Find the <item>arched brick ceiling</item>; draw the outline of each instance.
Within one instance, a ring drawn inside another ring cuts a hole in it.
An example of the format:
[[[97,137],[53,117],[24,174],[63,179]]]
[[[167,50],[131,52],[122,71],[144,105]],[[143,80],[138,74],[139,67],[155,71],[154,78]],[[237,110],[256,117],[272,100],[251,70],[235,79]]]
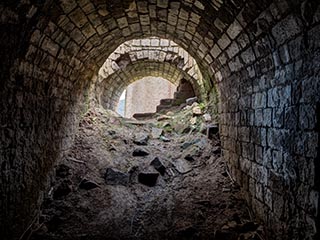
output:
[[[49,77],[69,77],[75,82],[84,78],[88,78],[97,72],[109,55],[120,45],[129,40],[154,36],[173,40],[188,52],[197,62],[202,72],[205,76],[204,87],[209,91],[213,84],[213,69],[219,69],[220,61],[214,61],[221,53],[242,30],[241,25],[248,21],[250,16],[245,16],[246,8],[239,14],[240,10],[245,4],[242,0],[236,1],[215,1],[193,0],[184,1],[152,0],[142,0],[108,1],[94,0],[88,1],[62,0],[48,5],[41,16],[39,22],[34,30],[30,40],[31,44],[27,50],[26,61],[35,62],[40,69],[47,69],[50,73]],[[248,6],[258,8],[254,3],[247,3]],[[258,3],[264,6],[267,0]],[[235,19],[236,15],[239,20]]]
[[[142,60],[163,62],[167,62],[175,65],[182,70],[185,71],[200,83],[202,82],[202,76],[198,66],[194,58],[186,51],[180,47],[176,43],[172,41],[167,39],[163,39],[155,37],[149,37],[151,38],[137,39],[128,41],[118,47],[108,58],[104,64],[99,71],[99,78],[102,79],[107,78],[111,74],[120,69],[124,68],[129,64],[138,61]]]
[[[120,45],[108,58],[100,69],[99,72],[97,84],[98,84],[96,95],[103,95],[102,101],[104,106],[110,108],[114,108],[123,90],[131,83],[144,77],[150,76],[163,77],[167,79],[177,86],[182,78],[189,80],[200,97],[205,91],[203,87],[203,81],[201,72],[194,58],[178,45],[171,40],[154,37],[149,38],[130,40]],[[103,90],[103,93],[98,92]]]
[[[159,77],[166,79],[176,85],[180,83],[178,82],[183,78],[192,83],[193,87],[196,91],[196,95],[200,95],[199,89],[201,89],[195,79],[177,66],[172,64],[168,62],[149,61],[145,60],[141,60],[135,62],[128,65],[123,69],[118,70],[110,75],[105,79],[96,85],[96,91],[99,95],[98,98],[102,105],[106,108],[114,109],[116,107],[122,92],[124,91],[127,86],[136,81],[148,76]]]

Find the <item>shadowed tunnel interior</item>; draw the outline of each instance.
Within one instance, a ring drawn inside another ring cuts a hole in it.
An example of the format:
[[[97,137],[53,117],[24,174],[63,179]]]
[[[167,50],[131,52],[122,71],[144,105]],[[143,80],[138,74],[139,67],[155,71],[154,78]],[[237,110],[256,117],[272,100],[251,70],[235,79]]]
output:
[[[18,239],[37,218],[42,200],[48,189],[48,184],[54,166],[72,145],[79,121],[92,94],[103,107],[115,109],[121,94],[130,83],[146,76],[159,76],[175,82],[182,78],[192,83],[198,98],[205,102],[215,100],[219,115],[219,123],[223,154],[232,176],[240,186],[252,211],[270,230],[270,239],[316,239],[319,233],[319,145],[320,59],[320,9],[318,1],[312,0],[174,0],[109,0],[37,0],[21,1],[16,0],[0,2],[0,54],[2,61],[0,69],[0,230],[2,239]],[[108,59],[113,72],[103,71],[108,68]]]

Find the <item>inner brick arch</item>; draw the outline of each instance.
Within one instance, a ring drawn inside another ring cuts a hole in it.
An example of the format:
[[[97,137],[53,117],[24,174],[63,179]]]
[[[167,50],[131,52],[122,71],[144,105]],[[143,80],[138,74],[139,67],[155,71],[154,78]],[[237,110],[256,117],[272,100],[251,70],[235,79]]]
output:
[[[181,79],[184,79],[190,82],[195,90],[196,95],[199,97],[201,96],[201,87],[197,81],[197,80],[181,69],[170,63],[166,62],[148,61],[144,60],[135,62],[116,72],[112,74],[105,79],[101,79],[100,83],[96,85],[96,92],[98,96],[99,102],[106,108],[115,110],[116,106],[119,101],[121,94],[126,88],[128,85],[145,77],[151,76],[154,77],[161,77],[171,82],[175,85],[178,85]]]
[[[210,81],[214,73],[220,95],[220,122],[224,155],[236,180],[243,188],[249,203],[260,218],[283,239],[297,239],[299,234],[310,237],[315,233],[314,222],[317,217],[319,193],[313,181],[316,152],[315,105],[320,100],[319,71],[319,7],[315,1],[288,1],[284,0],[246,1],[177,1],[173,2],[164,0],[134,1],[112,1],[106,5],[105,1],[63,1],[60,5],[51,1],[40,1],[1,3],[1,57],[6,60],[1,67],[1,132],[1,207],[1,232],[5,232],[4,236],[20,235],[31,223],[41,200],[39,190],[45,190],[45,180],[53,165],[61,156],[70,144],[81,108],[79,104],[83,99],[83,93],[87,89],[94,74],[119,44],[131,39],[155,36],[171,39],[187,50],[197,61],[205,77],[205,88],[209,92],[213,85]]]

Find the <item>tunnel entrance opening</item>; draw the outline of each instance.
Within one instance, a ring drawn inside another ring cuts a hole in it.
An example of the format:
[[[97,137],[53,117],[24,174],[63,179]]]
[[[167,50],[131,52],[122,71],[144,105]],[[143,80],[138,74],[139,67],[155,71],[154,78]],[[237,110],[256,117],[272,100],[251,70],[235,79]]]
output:
[[[118,107],[120,103],[122,106],[122,112],[124,117],[129,118],[133,117],[134,114],[139,113],[157,113],[157,107],[161,104],[161,100],[169,102],[171,100],[173,101],[175,91],[177,87],[169,81],[163,78],[159,77],[155,77],[149,76],[130,84],[126,89],[124,99],[120,99]],[[167,107],[171,107],[169,103]]]

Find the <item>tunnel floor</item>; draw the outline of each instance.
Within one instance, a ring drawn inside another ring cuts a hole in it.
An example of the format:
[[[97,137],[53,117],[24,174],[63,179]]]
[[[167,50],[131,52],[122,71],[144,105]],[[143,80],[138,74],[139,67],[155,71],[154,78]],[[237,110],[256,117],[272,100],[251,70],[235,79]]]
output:
[[[31,240],[48,239],[192,239],[263,239],[264,233],[263,227],[255,222],[242,198],[239,188],[232,182],[221,154],[220,143],[217,135],[210,140],[205,134],[194,132],[182,134],[173,133],[170,128],[170,120],[166,119],[159,121],[152,119],[145,121],[136,121],[122,118],[111,112],[93,106],[82,119],[72,150],[67,153],[63,161],[56,166],[55,175],[52,179],[52,187],[42,206],[42,212],[39,223],[32,231]],[[159,133],[165,130],[159,139]]]

